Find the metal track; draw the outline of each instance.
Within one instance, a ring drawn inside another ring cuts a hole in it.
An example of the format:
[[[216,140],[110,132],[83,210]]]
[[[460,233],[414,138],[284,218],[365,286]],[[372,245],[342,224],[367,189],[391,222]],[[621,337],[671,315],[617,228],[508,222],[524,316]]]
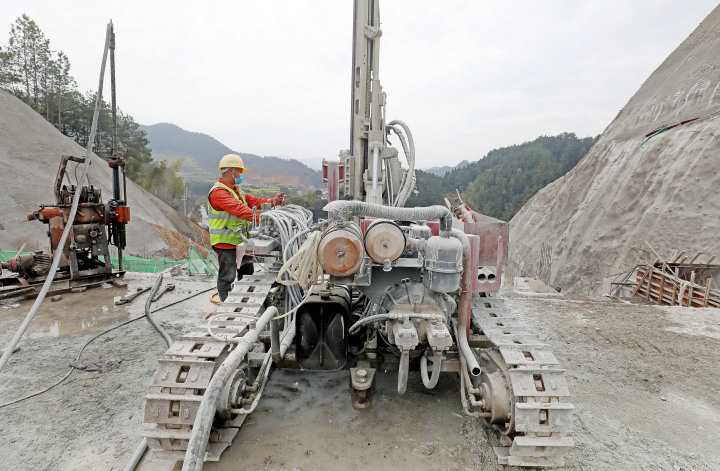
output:
[[[212,339],[205,328],[206,321],[202,321],[187,333],[177,338],[160,360],[146,397],[143,434],[146,438],[153,458],[162,459],[183,460],[197,412],[206,389],[214,373],[229,354],[230,344]],[[214,324],[213,332],[220,336],[239,337],[246,333],[252,320],[238,317],[233,318],[232,314],[241,314],[245,316],[259,316],[273,283],[276,273],[264,272],[256,275],[245,276],[242,281],[236,281],[227,299],[219,307],[215,315],[226,314]],[[218,461],[222,453],[231,443],[245,419],[246,415],[231,416],[211,433],[204,461]],[[252,364],[253,354],[249,357]]]
[[[503,431],[508,433],[502,440],[507,446],[494,447],[499,464],[542,467],[563,466],[565,456],[573,445],[573,440],[567,436],[571,430],[573,406],[564,400],[570,395],[563,369],[559,369],[557,360],[547,346],[539,341],[527,327],[506,308],[502,298],[473,296],[472,323],[475,333],[470,340],[492,343],[494,351],[499,352],[491,358],[505,372],[506,382],[510,390],[512,413],[512,420]]]

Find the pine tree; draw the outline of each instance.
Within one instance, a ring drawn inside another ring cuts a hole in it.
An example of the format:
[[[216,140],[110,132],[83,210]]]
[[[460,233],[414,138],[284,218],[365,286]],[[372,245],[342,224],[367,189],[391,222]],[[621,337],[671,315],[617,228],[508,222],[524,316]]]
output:
[[[8,51],[11,70],[20,78],[20,86],[25,89],[11,87],[11,91],[16,93],[37,111],[40,111],[41,82],[43,73],[50,58],[49,40],[45,38],[44,34],[33,20],[24,13],[11,27]]]

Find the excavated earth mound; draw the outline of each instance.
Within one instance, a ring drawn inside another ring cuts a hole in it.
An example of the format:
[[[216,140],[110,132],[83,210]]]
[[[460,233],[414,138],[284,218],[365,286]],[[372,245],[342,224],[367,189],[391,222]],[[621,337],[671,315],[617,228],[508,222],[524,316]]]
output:
[[[687,39],[668,57],[639,89],[604,132],[596,144],[571,172],[544,188],[523,207],[510,222],[510,272],[519,275],[537,276],[565,292],[585,295],[609,292],[610,275],[624,271],[641,261],[651,262],[657,258],[648,243],[663,257],[668,259],[675,250],[683,250],[692,256],[699,251],[720,256],[720,199],[717,194],[720,177],[720,66],[720,7],[716,7]]]
[[[25,244],[25,250],[47,250],[49,240],[46,234],[47,226],[37,221],[27,221],[27,214],[37,210],[40,204],[53,205],[54,200],[53,188],[60,160],[65,154],[84,158],[86,151],[14,96],[0,88],[0,209],[0,250],[17,250]],[[180,216],[175,210],[128,179],[127,184],[127,198],[131,213],[131,220],[127,227],[127,247],[125,253],[150,258],[162,256],[175,250],[157,230],[157,226],[182,233],[186,239],[185,248],[190,245],[189,237],[195,237],[197,231],[188,220]],[[112,197],[112,175],[107,163],[93,154],[88,174],[89,183],[102,190],[103,202]],[[67,172],[75,184],[75,163],[70,161]],[[77,177],[81,176],[82,166],[77,169]]]

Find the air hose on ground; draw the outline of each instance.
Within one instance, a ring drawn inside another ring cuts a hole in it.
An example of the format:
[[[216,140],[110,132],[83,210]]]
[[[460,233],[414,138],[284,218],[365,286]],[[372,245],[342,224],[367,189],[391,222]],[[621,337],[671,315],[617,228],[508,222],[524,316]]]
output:
[[[141,319],[147,316],[144,314],[140,316],[129,320],[101,332],[93,337],[85,343],[76,357],[73,362],[80,360],[83,352],[92,342],[104,335],[114,330]],[[4,404],[0,405],[1,408],[14,404],[47,392],[67,379],[75,368],[72,366],[68,373],[58,381],[52,385],[42,390]],[[215,288],[210,288],[200,291],[180,300],[171,303],[156,309],[151,312],[154,313],[185,301],[201,294],[203,294]]]

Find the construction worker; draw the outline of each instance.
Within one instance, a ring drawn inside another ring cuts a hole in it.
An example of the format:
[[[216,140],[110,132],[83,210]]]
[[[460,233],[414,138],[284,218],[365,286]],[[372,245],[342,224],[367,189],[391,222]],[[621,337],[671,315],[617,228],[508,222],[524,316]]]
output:
[[[252,208],[260,208],[262,203],[271,203],[275,206],[282,204],[285,198],[285,193],[278,193],[273,199],[255,198],[248,194],[243,194],[237,186],[244,181],[244,174],[247,170],[241,157],[235,154],[229,154],[222,157],[219,164],[221,176],[211,189],[208,195],[208,208],[210,240],[213,250],[217,253],[219,265],[217,284],[218,293],[220,301],[224,301],[232,287],[232,283],[237,279],[241,279],[246,274],[254,274],[253,263],[249,260],[238,268],[236,246],[243,242],[243,236],[248,237],[247,232],[251,224],[253,213]]]

